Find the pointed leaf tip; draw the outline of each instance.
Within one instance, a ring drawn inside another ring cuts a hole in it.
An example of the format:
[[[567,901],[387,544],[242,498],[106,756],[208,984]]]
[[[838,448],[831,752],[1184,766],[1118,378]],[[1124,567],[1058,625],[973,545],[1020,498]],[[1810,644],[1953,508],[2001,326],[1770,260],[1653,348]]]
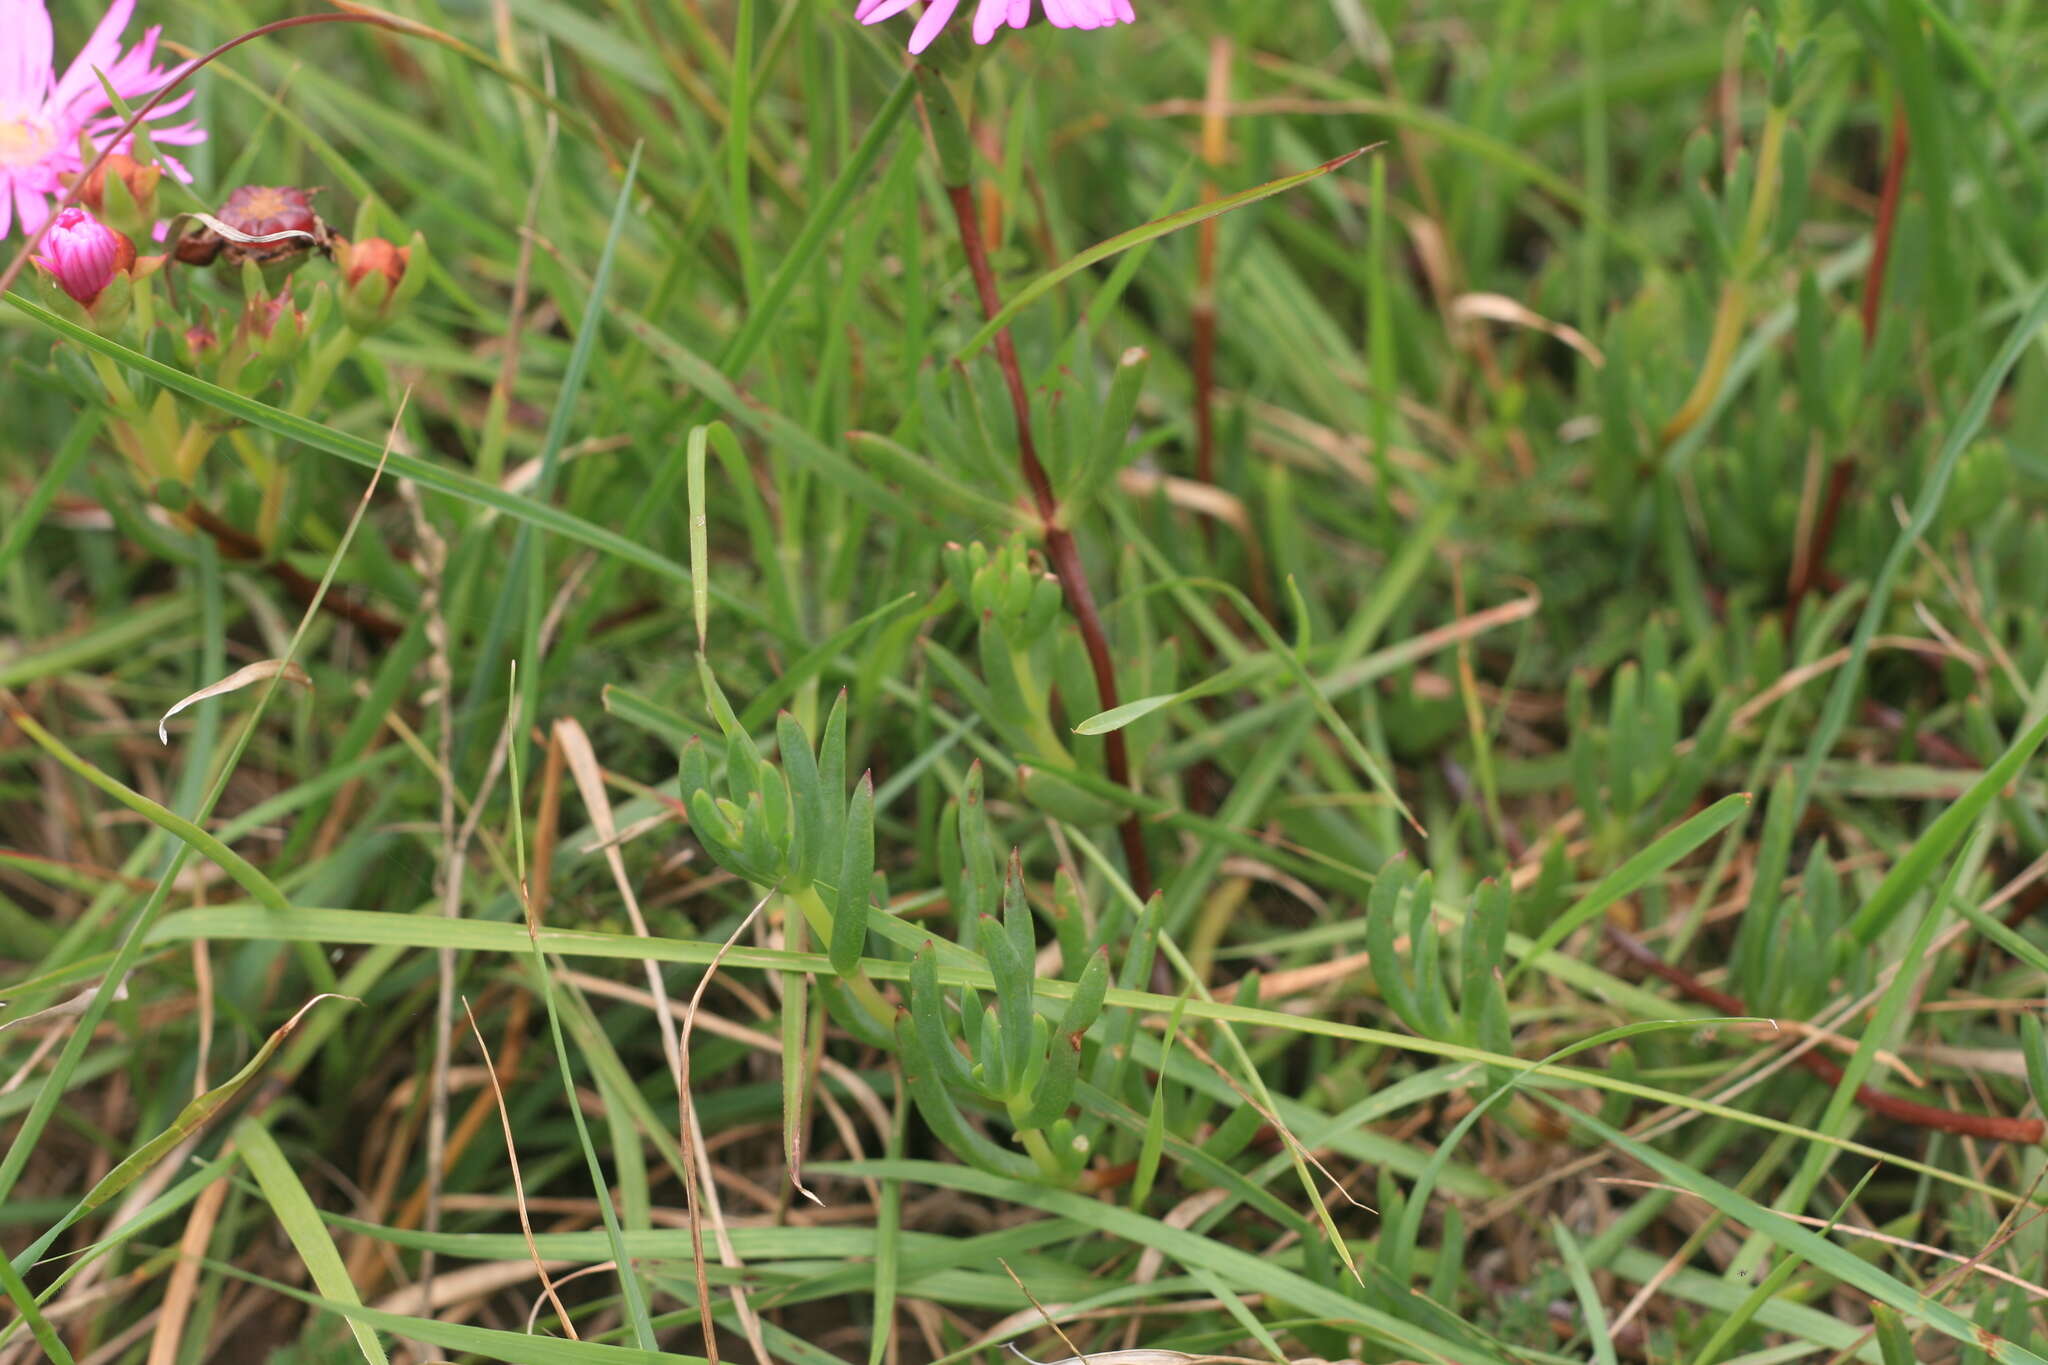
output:
[[[259,682],[274,678],[311,688],[312,680],[299,665],[287,659],[266,659],[249,664],[215,683],[197,690],[179,700],[160,718],[157,730],[161,743],[168,746],[167,724],[170,719],[196,703],[231,693]]]

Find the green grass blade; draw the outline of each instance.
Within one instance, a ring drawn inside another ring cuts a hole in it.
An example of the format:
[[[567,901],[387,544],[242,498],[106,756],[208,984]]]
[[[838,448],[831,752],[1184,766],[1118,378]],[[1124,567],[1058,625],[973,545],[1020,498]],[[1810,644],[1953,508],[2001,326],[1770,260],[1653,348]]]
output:
[[[7,716],[68,770],[156,825],[188,848],[215,863],[264,907],[285,915],[292,911],[291,903],[270,879],[213,835],[88,763],[25,712],[9,710]]]
[[[1311,169],[1275,179],[1245,191],[1186,209],[1110,238],[1079,253],[1022,287],[956,352],[956,362],[971,359],[1026,308],[1070,278],[1125,251],[1229,212],[1292,190],[1338,170],[1371,149],[1361,147]]]
[[[1800,1257],[1819,1271],[1900,1312],[1920,1319],[1964,1346],[1990,1345],[1971,1320],[1836,1244],[1649,1145],[1636,1141],[1596,1118],[1544,1096],[1563,1119],[1650,1169],[1658,1177],[1708,1204],[1736,1223],[1763,1235],[1784,1252]],[[2000,1365],[2048,1365],[2044,1358],[2018,1343],[1996,1339]]]
[[[1510,986],[1574,931],[1597,916],[1619,900],[1635,892],[1736,821],[1745,817],[1752,801],[1748,793],[1738,793],[1722,799],[1660,837],[1600,881],[1582,899],[1547,925],[1507,978]]]
[[[1869,944],[1888,928],[1911,896],[1931,880],[1937,868],[2048,739],[2048,714],[2044,714],[1977,780],[1933,822],[1902,859],[1897,862],[1848,925],[1848,931],[1861,943]]]
[[[327,1228],[292,1165],[269,1131],[256,1118],[243,1118],[233,1128],[234,1141],[271,1210],[303,1262],[322,1302],[332,1308],[362,1309],[361,1300]],[[351,1318],[350,1331],[364,1360],[371,1365],[387,1365],[388,1358],[371,1325]]]

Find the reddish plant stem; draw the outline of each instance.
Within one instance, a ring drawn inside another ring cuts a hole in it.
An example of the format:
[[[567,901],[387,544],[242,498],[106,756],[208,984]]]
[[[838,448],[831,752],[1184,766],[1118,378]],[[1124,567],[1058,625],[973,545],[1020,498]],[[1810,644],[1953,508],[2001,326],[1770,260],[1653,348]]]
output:
[[[1785,620],[1788,632],[1804,597],[1823,574],[1821,563],[1826,554],[1837,526],[1839,515],[1854,474],[1854,459],[1848,456],[1840,456],[1831,463],[1827,485],[1804,555],[1797,560],[1794,575],[1788,586]]]
[[[1886,281],[1911,144],[1910,133],[1902,104],[1895,104],[1890,137],[1890,145],[1875,223],[1872,256],[1865,279],[1860,311],[1866,353],[1875,342],[1880,322]],[[1799,561],[1800,572],[1788,586],[1787,623],[1795,617],[1803,597],[1819,579],[1856,468],[1853,458],[1846,455],[1837,458],[1831,466],[1827,491],[1804,556]]]
[[[995,353],[1013,406],[1021,468],[1042,527],[1047,554],[1081,634],[1104,710],[1120,705],[1114,665],[1103,624],[1077,542],[1060,518],[1059,504],[1033,439],[1028,396],[1010,330],[1002,327],[994,336]],[[946,188],[984,315],[992,320],[1000,311],[1001,303],[971,187],[951,184]],[[1131,811],[1119,828],[1133,890],[1144,900],[1153,892],[1140,815]],[[1120,729],[1104,736],[1107,775],[1120,786],[1132,788],[1127,745]]]
[[[1891,143],[1874,232],[1872,257],[1866,277],[1861,312],[1866,348],[1874,342],[1879,324],[1885,285],[1906,167],[1910,152],[1910,132],[1902,105],[1895,105],[1891,133]]]
[[[1867,1086],[1859,1086],[1855,1094],[1856,1101],[1871,1112],[1904,1123],[1957,1135],[1992,1141],[2040,1143],[2048,1132],[2048,1121],[1973,1114],[1926,1105],[1890,1096]],[[1663,961],[1655,952],[1619,927],[1606,925],[1606,937],[1637,965],[1701,1003],[1729,1015],[1746,1016],[1752,1013],[1739,998],[1706,985],[1686,972]],[[1794,1060],[1831,1086],[1839,1084],[1844,1074],[1841,1066],[1816,1051],[1799,1052]]]
[[[1912,735],[1914,745],[1930,759],[1952,768],[1974,770],[1980,769],[1985,765],[1978,757],[1938,732],[1922,730]],[[1890,735],[1905,736],[1909,730],[1907,717],[1896,708],[1887,706],[1867,697],[1860,707],[1864,718]]]
[[[184,515],[197,527],[212,537],[224,557],[243,562],[262,562],[262,568],[303,606],[319,600],[321,609],[353,623],[368,634],[385,643],[398,639],[405,631],[400,623],[334,589],[321,597],[318,583],[282,560],[265,561],[262,544],[195,502],[184,508]]]
[[[1214,357],[1217,329],[1217,317],[1209,285],[1198,286],[1198,297],[1192,311],[1191,366],[1195,392],[1196,476],[1203,484],[1215,483],[1214,393]],[[1206,518],[1202,522],[1205,540],[1214,543],[1214,523]],[[1213,260],[1205,251],[1203,264],[1213,270]]]
[[[1215,281],[1220,222],[1212,217],[1198,227],[1196,290],[1192,308],[1191,364],[1195,391],[1196,477],[1205,484],[1215,483],[1214,398],[1214,359],[1217,331]],[[1202,122],[1202,156],[1212,172],[1222,166],[1228,155],[1226,114],[1233,52],[1229,39],[1219,36],[1212,40]],[[1214,179],[1206,179],[1202,191],[1203,203],[1213,203],[1219,194]],[[1203,521],[1205,540],[1213,543],[1214,524]]]

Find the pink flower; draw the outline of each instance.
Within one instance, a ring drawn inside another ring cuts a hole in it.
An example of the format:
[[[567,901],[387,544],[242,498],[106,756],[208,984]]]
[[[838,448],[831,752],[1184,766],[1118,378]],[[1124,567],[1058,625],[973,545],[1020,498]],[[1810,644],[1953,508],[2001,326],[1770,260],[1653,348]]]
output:
[[[119,39],[133,12],[134,0],[115,0],[61,77],[53,69],[53,33],[44,0],[0,0],[0,239],[7,235],[12,218],[19,217],[24,234],[36,231],[48,217],[50,198],[62,191],[60,177],[83,171],[79,147],[81,133],[97,145],[115,133],[124,121],[113,113],[96,71],[126,100],[137,103],[164,85],[174,72],[152,64],[160,29],[150,27],[136,46],[124,53]],[[151,128],[152,139],[159,144],[190,145],[204,140],[207,134],[194,122]],[[151,110],[150,122],[176,112],[193,97],[189,92]],[[191,176],[174,159],[162,158],[173,175],[188,182]],[[132,153],[132,139],[124,139],[115,150]]]
[[[74,301],[90,306],[125,264],[132,265],[136,249],[123,235],[99,222],[84,207],[70,206],[61,211],[42,241],[40,252],[33,259]]]
[[[1130,0],[1039,0],[1047,18],[1055,27],[1093,29],[1136,21]],[[977,0],[972,33],[977,44],[987,44],[998,30],[1006,26],[1021,29],[1031,20],[1035,0]],[[911,36],[909,52],[921,54],[948,24],[962,0],[929,0]],[[860,0],[855,18],[866,25],[882,22],[906,11],[914,0]]]

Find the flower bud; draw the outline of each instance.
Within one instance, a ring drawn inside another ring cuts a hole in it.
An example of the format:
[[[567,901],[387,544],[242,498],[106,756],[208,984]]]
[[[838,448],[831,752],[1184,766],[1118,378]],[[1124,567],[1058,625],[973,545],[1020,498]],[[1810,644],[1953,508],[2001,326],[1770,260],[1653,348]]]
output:
[[[64,209],[50,227],[33,262],[76,302],[89,307],[116,276],[132,267],[137,256],[132,240],[102,223],[84,208],[74,206]]]
[[[243,318],[243,327],[252,336],[266,340],[272,339],[282,321],[288,334],[295,336],[303,328],[304,314],[294,306],[289,287],[274,296],[255,294],[249,296]]]
[[[260,268],[252,261],[243,262],[245,296],[232,324],[214,347],[206,346],[203,337],[186,336],[194,361],[204,360],[213,367],[215,382],[240,393],[253,394],[265,389],[302,348],[309,330],[307,315],[296,306],[288,286],[273,294],[263,288]]]
[[[351,244],[338,244],[337,258],[343,269],[344,279],[349,286],[357,286],[368,275],[374,272],[382,275],[391,287],[396,287],[403,277],[410,257],[409,249],[396,246],[386,239],[373,237]]]
[[[208,320],[203,320],[188,327],[181,335],[178,356],[188,369],[219,354],[220,350],[219,337]]]
[[[342,273],[342,286],[339,292],[342,315],[348,326],[359,333],[369,334],[383,328],[418,291],[423,279],[425,261],[415,256],[425,251],[423,238],[416,232],[410,244],[400,247],[381,237],[365,237],[353,242],[337,236],[334,240],[333,253]]]
[[[78,202],[95,214],[130,234],[140,230],[155,217],[155,194],[162,172],[159,167],[139,162],[127,154],[118,152],[110,154],[78,184]]]

